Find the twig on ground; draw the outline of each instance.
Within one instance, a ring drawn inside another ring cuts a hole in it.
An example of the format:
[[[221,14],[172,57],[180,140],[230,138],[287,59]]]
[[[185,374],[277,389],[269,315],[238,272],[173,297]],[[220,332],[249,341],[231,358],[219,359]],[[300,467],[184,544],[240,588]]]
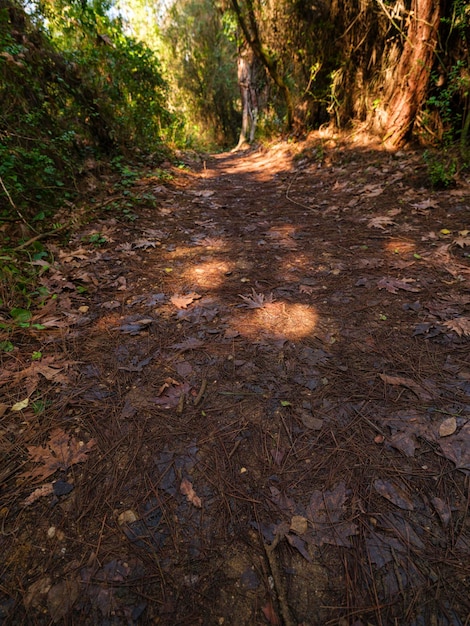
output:
[[[285,626],[297,626],[297,622],[293,617],[289,606],[286,589],[283,581],[280,568],[276,556],[275,551],[280,539],[280,535],[276,535],[274,540],[270,546],[264,542],[263,543],[272,576],[274,587],[278,600],[283,620]]]
[[[207,379],[203,379],[198,393],[195,399],[194,400],[194,406],[197,406],[201,401],[207,387]]]

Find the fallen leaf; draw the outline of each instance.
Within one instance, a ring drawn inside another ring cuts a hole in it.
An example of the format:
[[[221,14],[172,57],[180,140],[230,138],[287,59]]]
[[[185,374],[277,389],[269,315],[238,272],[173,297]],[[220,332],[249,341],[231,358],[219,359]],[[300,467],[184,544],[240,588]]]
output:
[[[374,482],[374,489],[383,497],[402,509],[407,510],[414,510],[414,506],[404,490],[388,481],[379,479]]]
[[[469,246],[470,246],[470,237],[466,236],[461,236],[457,238],[452,242],[462,248]],[[467,232],[469,231],[464,231]]]
[[[167,378],[163,385],[159,389],[157,398],[153,398],[152,400],[155,404],[164,406],[166,408],[173,408],[179,405],[181,396],[183,395],[187,396],[190,390],[190,385],[186,383],[181,384],[177,381],[170,378]]]
[[[54,474],[57,470],[66,471],[73,465],[87,460],[87,455],[95,445],[95,441],[92,439],[87,443],[81,442],[74,437],[72,437],[60,428],[56,428],[51,433],[49,439],[44,446],[27,446],[30,461],[39,465],[28,471],[23,472],[20,476],[29,480],[43,480]]]
[[[313,561],[312,560],[308,552],[306,542],[302,539],[296,534],[291,534],[289,533],[285,535],[286,539],[291,546],[298,550],[299,553],[309,562]]]
[[[408,457],[413,457],[415,453],[417,442],[414,433],[407,429],[396,434],[392,436],[389,440],[390,445],[395,448],[399,450]]]
[[[268,297],[260,293],[259,294],[252,288],[252,296],[246,296],[239,294],[239,297],[243,299],[247,307],[251,309],[264,308],[268,304],[270,304],[274,302],[273,294],[271,293]]]
[[[270,499],[279,507],[279,509],[290,516],[293,515],[296,509],[296,504],[294,500],[281,491],[275,487],[272,486],[270,487],[271,495]]]
[[[277,615],[271,602],[268,602],[262,609],[264,616],[270,625],[271,626],[280,626],[281,624],[279,617]]]
[[[457,468],[463,470],[467,473],[470,471],[470,420],[461,428],[459,432],[439,440],[439,445],[445,457],[453,462]]]
[[[150,318],[138,318],[134,316],[127,319],[118,329],[123,333],[133,335],[139,334],[142,331],[155,321],[154,319]]]
[[[48,608],[53,622],[56,623],[60,622],[69,612],[78,598],[81,590],[81,584],[78,577],[74,576],[60,581],[49,589],[47,598]]]
[[[459,337],[463,335],[466,336],[470,336],[470,317],[458,317],[451,320],[445,321],[444,320],[443,325],[456,333]]]
[[[294,533],[299,535],[306,534],[308,527],[308,521],[304,516],[295,515],[291,518],[291,522],[289,530]]]
[[[187,500],[197,508],[201,508],[202,504],[201,500],[194,490],[191,482],[184,477],[180,485],[180,492],[187,497]]]
[[[147,240],[148,239],[140,239],[138,240],[137,240],[132,244],[134,248],[139,249],[146,249],[150,247],[154,248],[158,245],[160,245],[160,242]]]
[[[194,191],[190,192],[193,193],[194,196],[206,198],[213,196],[215,192],[212,190],[210,190],[206,189],[208,190]]]
[[[28,397],[23,400],[16,403],[11,407],[11,411],[18,412],[28,407],[29,403],[29,397]]]
[[[206,345],[205,342],[200,340],[196,338],[188,338],[188,339],[180,343],[173,344],[171,347],[172,348],[183,352],[186,351],[200,348]]]
[[[433,395],[426,389],[411,379],[403,377],[394,376],[390,376],[385,374],[379,374],[380,378],[387,384],[404,386],[408,388],[416,394],[420,400],[425,401],[429,401],[433,399]]]
[[[134,523],[138,520],[138,516],[137,515],[131,508],[127,510],[120,513],[117,519],[118,523],[120,526]]]
[[[198,293],[193,292],[188,294],[177,294],[173,295],[170,299],[175,306],[180,309],[185,309],[196,300],[200,299],[201,297]]]
[[[377,283],[378,289],[385,289],[391,293],[396,294],[398,289],[412,292],[416,292],[420,291],[418,287],[413,287],[410,283],[416,282],[412,279],[402,279],[402,280],[391,277],[384,277]]]
[[[303,424],[306,428],[314,430],[321,430],[324,422],[323,419],[317,418],[313,416],[311,412],[307,411],[302,411],[300,417]]]
[[[51,580],[50,576],[45,576],[37,580],[29,586],[23,601],[27,610],[31,607],[37,608],[42,603],[42,599],[47,595],[51,587]]]
[[[375,197],[382,194],[384,190],[384,188],[380,185],[369,184],[364,186],[363,185],[361,193],[362,195],[366,195],[368,197]]]
[[[451,511],[450,507],[447,502],[438,497],[434,497],[430,500],[438,514],[443,526],[447,526],[451,519]]]
[[[434,208],[438,207],[438,203],[430,199],[426,199],[426,200],[412,204],[411,203],[411,207],[422,210],[425,209]]]
[[[63,383],[68,382],[68,378],[62,371],[73,363],[65,361],[55,362],[55,356],[43,357],[41,361],[34,361],[26,368],[19,372],[3,371],[0,375],[0,386],[5,383],[18,384],[21,380],[26,379],[25,387],[28,398],[35,391],[39,383],[39,377],[40,375],[50,381]]]
[[[396,225],[396,221],[395,223],[389,216],[376,216],[368,221],[367,226],[369,228],[375,227],[376,228],[385,229],[386,226],[392,225]]]
[[[366,540],[366,547],[370,561],[376,565],[380,569],[390,562],[396,560],[396,554],[406,552],[406,549],[398,539],[394,537],[390,537],[380,533],[376,533],[371,531]]]
[[[451,417],[446,419],[440,424],[439,431],[439,437],[446,437],[454,434],[457,428],[457,422],[455,417]]]
[[[329,544],[339,546],[350,547],[350,542],[349,537],[357,534],[358,528],[356,524],[347,520],[342,519],[346,512],[345,506],[348,495],[344,482],[340,482],[335,488],[330,491],[322,491],[316,490],[312,493],[309,504],[307,508],[307,517],[311,522],[314,533],[312,541],[317,545]]]

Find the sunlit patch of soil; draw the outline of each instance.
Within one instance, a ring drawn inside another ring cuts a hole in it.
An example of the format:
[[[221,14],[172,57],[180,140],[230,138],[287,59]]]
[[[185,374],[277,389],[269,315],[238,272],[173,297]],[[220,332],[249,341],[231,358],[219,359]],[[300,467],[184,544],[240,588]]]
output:
[[[416,248],[416,244],[411,241],[407,241],[396,239],[390,239],[385,245],[386,251],[393,254],[402,254],[413,253]]]
[[[232,328],[245,337],[252,339],[259,339],[261,333],[271,336],[296,340],[312,335],[318,323],[318,315],[312,307],[302,304],[292,304],[284,302],[268,303],[262,308],[252,310],[232,321]]]
[[[183,278],[200,287],[207,289],[217,289],[221,287],[226,279],[226,274],[233,270],[232,266],[228,263],[214,260],[201,263],[188,268],[182,273]]]
[[[98,319],[94,325],[95,330],[103,331],[118,327],[121,324],[122,320],[121,316],[117,313],[112,313],[102,317]]]

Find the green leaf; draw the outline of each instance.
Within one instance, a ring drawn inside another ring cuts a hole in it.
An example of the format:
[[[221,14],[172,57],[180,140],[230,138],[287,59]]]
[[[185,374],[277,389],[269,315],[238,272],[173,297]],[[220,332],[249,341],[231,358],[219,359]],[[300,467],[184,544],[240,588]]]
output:
[[[31,312],[25,309],[19,308],[13,308],[10,312],[11,317],[14,319],[16,323],[21,324],[29,322],[32,316]]]
[[[7,353],[13,351],[14,349],[14,345],[9,341],[1,341],[0,344],[0,351],[7,352]]]
[[[286,400],[281,400],[280,402],[281,406],[285,407],[292,406],[291,402],[290,402]]]
[[[32,357],[31,357],[33,361],[38,360],[40,360],[42,357],[42,352],[40,351],[35,351],[32,353]]]

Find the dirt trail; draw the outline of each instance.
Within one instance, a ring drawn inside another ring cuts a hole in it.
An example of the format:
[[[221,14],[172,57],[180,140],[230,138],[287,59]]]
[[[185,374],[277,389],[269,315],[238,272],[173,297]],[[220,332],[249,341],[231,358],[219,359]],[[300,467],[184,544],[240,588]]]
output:
[[[470,619],[470,526],[468,517],[470,456],[469,184],[463,179],[455,189],[439,192],[426,189],[419,155],[315,141],[308,144],[282,144],[267,151],[213,156],[168,184],[151,175],[135,182],[130,194],[133,214],[106,211],[77,233],[42,280],[58,297],[35,319],[46,328],[16,335],[17,351],[2,357],[3,409],[0,444],[4,457],[0,535],[0,621],[5,624],[99,624],[232,625],[465,625]],[[41,350],[42,357],[31,363],[31,352]]]

